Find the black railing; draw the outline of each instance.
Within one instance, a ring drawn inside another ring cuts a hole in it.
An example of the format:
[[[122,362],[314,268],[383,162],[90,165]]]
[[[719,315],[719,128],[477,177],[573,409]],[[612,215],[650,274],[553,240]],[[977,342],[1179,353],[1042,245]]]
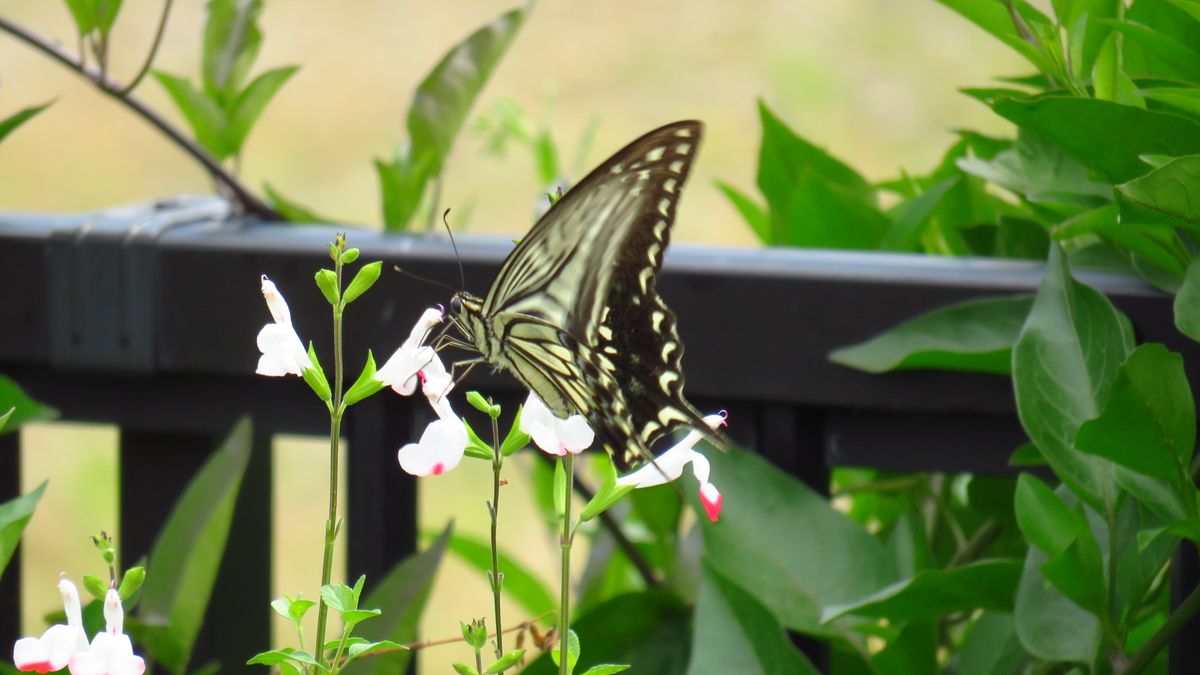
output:
[[[240,415],[253,416],[255,444],[211,612],[197,651],[222,660],[227,673],[269,643],[270,436],[278,432],[325,435],[327,420],[301,381],[256,377],[256,332],[269,318],[259,290],[259,274],[267,274],[285,291],[299,333],[329,355],[328,306],[311,283],[336,230],[225,220],[225,203],[209,199],[185,199],[80,216],[0,214],[0,288],[6,289],[5,325],[0,330],[0,370],[61,411],[64,419],[111,423],[121,428],[121,529],[126,559],[144,555],[181,487]],[[1008,456],[1025,438],[1016,420],[1010,381],[1004,377],[925,371],[870,375],[837,366],[826,359],[832,349],[859,341],[922,312],[968,298],[1036,290],[1042,266],[1018,261],[783,249],[754,250],[675,245],[667,255],[660,292],[678,315],[690,398],[702,408],[728,408],[733,437],[819,490],[827,491],[829,465],[855,465],[901,470],[1009,473]],[[416,541],[416,484],[396,467],[395,449],[418,436],[427,408],[396,396],[378,395],[355,407],[348,417],[348,577],[378,578],[391,564],[414,549]],[[382,359],[401,342],[422,309],[448,300],[446,291],[386,270],[377,286],[355,303],[347,319],[347,354],[356,359],[369,347]],[[1170,298],[1135,278],[1081,274],[1131,317],[1140,340],[1162,342],[1184,355],[1192,381],[1200,381],[1200,349],[1173,329]],[[366,260],[383,259],[426,277],[458,284],[458,265],[446,238],[389,235],[355,230],[348,236]],[[512,241],[504,237],[462,236],[457,240],[469,290],[484,292]],[[14,560],[0,585],[0,645],[11,644],[19,630],[19,566]],[[19,470],[16,436],[0,436],[0,501],[17,495]],[[479,373],[471,385],[512,399],[519,395],[511,379]],[[1197,672],[1195,648],[1172,652],[1174,672]]]

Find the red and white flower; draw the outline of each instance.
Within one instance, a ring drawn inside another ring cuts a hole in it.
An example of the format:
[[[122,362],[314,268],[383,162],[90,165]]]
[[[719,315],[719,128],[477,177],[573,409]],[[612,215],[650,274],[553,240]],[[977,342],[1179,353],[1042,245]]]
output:
[[[23,672],[46,673],[58,671],[68,666],[72,657],[77,653],[88,648],[88,642],[83,626],[80,600],[75,584],[62,577],[57,585],[62,596],[67,623],[51,626],[40,638],[28,637],[22,638],[14,644],[13,660],[18,670]]]
[[[405,396],[411,395],[415,391],[418,381],[428,383],[429,373],[439,376],[445,372],[445,378],[436,383],[446,387],[442,394],[449,390],[449,375],[433,348],[423,345],[433,327],[443,320],[444,312],[439,308],[431,308],[425,310],[414,326],[409,336],[376,372],[375,378],[398,393]]]
[[[140,675],[146,670],[143,658],[134,654],[130,638],[123,633],[123,609],[120,597],[115,589],[110,589],[106,596],[103,609],[106,622],[106,630],[96,635],[88,648],[75,654],[70,661],[69,667],[72,675]]]
[[[564,419],[556,417],[534,392],[531,390],[522,410],[519,429],[529,435],[537,446],[548,454],[562,456],[569,452],[577,455],[594,443],[594,433],[582,416],[576,414]]]
[[[699,430],[691,430],[684,439],[637,470],[618,479],[617,485],[631,485],[637,488],[651,487],[676,480],[681,476],[685,467],[690,463],[695,477],[700,484],[699,495],[708,517],[712,521],[717,521],[723,502],[723,498],[715,486],[709,481],[710,465],[707,458],[693,448],[704,436]],[[705,423],[711,428],[715,429],[726,424],[727,413],[722,410],[719,414],[709,415],[704,418]]]
[[[260,375],[278,377],[290,374],[303,377],[304,371],[312,367],[305,349],[291,322],[290,310],[285,300],[274,284],[265,274],[261,276],[261,289],[274,322],[262,327],[257,337],[257,344],[261,354],[256,371]]]
[[[439,417],[427,426],[418,443],[409,443],[399,449],[398,460],[403,470],[412,475],[420,476],[439,475],[456,467],[462,459],[469,440],[463,421],[456,415],[450,405],[448,398],[440,395],[435,403],[430,397],[431,402]]]

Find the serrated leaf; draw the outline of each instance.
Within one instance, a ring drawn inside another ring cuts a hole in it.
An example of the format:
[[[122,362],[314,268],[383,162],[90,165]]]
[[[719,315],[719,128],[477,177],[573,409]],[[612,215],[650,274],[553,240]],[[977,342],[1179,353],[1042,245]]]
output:
[[[149,573],[138,606],[137,617],[145,626],[143,641],[148,654],[174,672],[184,672],[193,646],[200,630],[226,545],[236,500],[252,448],[252,427],[248,418],[243,417],[195,475],[179,498],[155,540],[148,561]]]

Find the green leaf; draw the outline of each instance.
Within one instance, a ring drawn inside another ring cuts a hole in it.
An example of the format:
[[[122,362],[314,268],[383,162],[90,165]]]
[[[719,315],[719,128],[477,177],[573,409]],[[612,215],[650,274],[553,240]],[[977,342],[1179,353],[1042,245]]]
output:
[[[145,579],[145,569],[141,566],[135,566],[126,570],[122,576],[118,589],[119,596],[124,601],[128,601],[140,590],[144,583]]]
[[[384,198],[384,216],[386,229],[403,229],[417,207],[427,181],[440,173],[470,109],[507,50],[526,16],[527,8],[511,10],[477,30],[447,52],[419,85],[410,104],[407,120],[409,143],[407,152],[400,153],[393,163],[376,162]]]
[[[500,569],[503,575],[503,591],[512,599],[522,605],[529,615],[538,616],[555,609],[557,605],[557,599],[544,584],[539,576],[501,549],[498,554]],[[449,541],[448,550],[469,566],[486,575],[491,569],[491,551],[490,542],[474,536],[458,533]]]
[[[264,191],[273,208],[288,221],[295,223],[313,224],[318,223],[329,223],[335,220],[318,214],[310,208],[295,201],[285,196],[268,183],[264,183]]]
[[[111,30],[122,4],[122,0],[93,0],[94,4],[95,22],[96,28],[102,37],[107,37]]]
[[[867,341],[831,352],[829,358],[835,363],[873,373],[904,369],[926,368],[1007,374],[1011,368],[1011,349],[1033,304],[1031,295],[973,300],[937,309],[907,321]]]
[[[1049,661],[1092,662],[1100,640],[1100,625],[1097,618],[1064,595],[1047,581],[1041,570],[1048,560],[1045,553],[1032,545],[1027,552],[1022,574],[1015,599],[1014,620],[1017,635],[1023,648],[1034,657]]]
[[[761,242],[768,245],[778,243],[774,240],[769,211],[753,198],[729,184],[722,181],[716,181],[716,186],[729,200]]]
[[[153,71],[152,74],[164,89],[183,115],[192,130],[197,142],[218,161],[224,160],[231,154],[226,144],[225,115],[217,102],[204,92],[195,88],[189,80],[161,71]]]
[[[4,503],[0,505],[0,575],[7,566],[19,543],[24,530],[32,516],[46,488],[48,481],[43,481],[34,491]]]
[[[4,375],[0,375],[0,410],[7,411],[4,416],[4,422],[0,424],[0,434],[13,433],[26,423],[54,419],[59,415],[59,411],[34,400],[13,380]]]
[[[1200,54],[1188,45],[1160,32],[1149,26],[1130,20],[1109,22],[1113,30],[1138,43],[1150,54],[1166,64],[1185,80],[1194,83],[1200,83]]]
[[[1156,88],[1136,90],[1137,94],[1151,100],[1159,102],[1194,116],[1200,116],[1200,88],[1182,87],[1160,87]]]
[[[374,394],[383,389],[385,385],[376,378],[377,367],[372,352],[368,350],[367,361],[355,382],[344,395],[342,402],[347,407],[356,403]]]
[[[525,649],[517,649],[506,653],[486,668],[484,672],[488,674],[492,674],[499,673],[507,669],[514,667],[523,657],[525,653]]]
[[[617,486],[618,475],[614,463],[606,455],[597,460],[602,464],[603,477],[601,485],[595,492],[592,499],[585,505],[579,516],[580,522],[586,522],[598,516],[636,488],[631,485]],[[674,514],[677,519],[681,511],[681,504],[677,498],[674,505]],[[656,530],[655,534],[661,538],[667,536],[666,532]]]
[[[991,611],[982,613],[972,624],[958,651],[959,665],[959,672],[981,675],[1018,675],[1028,659],[1017,638],[1011,614]]]
[[[959,183],[959,178],[955,175],[936,184],[901,206],[880,243],[880,249],[900,251],[913,251],[917,250],[925,228],[946,194]]]
[[[991,0],[939,0],[937,1],[955,11],[1025,57],[1029,62],[1045,73],[1049,68],[1044,56],[1037,47],[1029,43],[1018,31],[1011,16],[1004,3]]]
[[[576,633],[572,630],[568,629],[565,644],[566,655],[568,660],[567,671],[573,673],[581,652],[580,646],[580,642]],[[557,645],[548,650],[552,660],[556,666],[561,665],[564,647],[564,639],[560,636]]]
[[[723,675],[731,673],[771,675],[785,673],[799,675],[819,672],[791,642],[777,619],[748,592],[720,573],[706,565],[697,603],[694,634],[688,675]]]
[[[326,377],[315,352],[315,348],[312,342],[310,341],[307,352],[311,366],[303,371],[303,379],[318,396],[322,400],[327,402],[331,401],[331,390]]]
[[[827,606],[821,620],[827,622],[846,615],[885,617],[894,622],[918,619],[936,618],[956,612],[984,609],[1011,610],[1013,597],[1020,577],[1021,564],[1016,560],[980,560],[955,568],[925,570],[907,579],[903,579],[865,597],[843,604]]]
[[[887,646],[879,652],[871,656],[870,663],[879,673],[938,673],[939,630],[937,621],[929,619],[905,622],[897,635],[888,639]]]
[[[252,448],[251,424],[248,418],[242,418],[193,478],[176,503],[154,542],[148,561],[149,574],[142,591],[137,617],[145,625],[143,639],[148,655],[176,674],[185,671],[211,595],[227,540],[240,485]]]
[[[1145,174],[1145,167],[1139,156],[1147,154],[1164,154],[1174,156],[1200,153],[1200,123],[1175,114],[1148,110],[1103,100],[1052,95],[1023,99],[1014,98],[1008,95],[994,96],[983,90],[966,90],[970,94],[978,94],[998,114],[1025,129],[1039,134],[1060,147],[1079,162],[1113,182],[1124,182]]]
[[[1196,439],[1195,406],[1180,355],[1169,351],[1161,344],[1146,344],[1139,347],[1126,359],[1100,416],[1083,424],[1075,440],[1075,446],[1083,451],[1101,456],[1129,469],[1174,485],[1184,481]]]
[[[843,514],[833,509],[825,498],[756,455],[736,449],[728,453],[709,453],[713,476],[718,476],[725,503],[718,523],[701,520],[708,559],[716,571],[733,579],[771,610],[787,628],[817,635],[838,635],[839,624],[821,624],[820,617],[824,607],[860,599],[895,580],[892,562],[882,543]]]
[[[1200,233],[1200,154],[1177,158],[1163,166],[1136,179],[1116,186],[1114,190],[1120,209],[1122,226],[1135,224],[1159,224],[1182,227]]]
[[[1173,307],[1175,319],[1175,324],[1179,331],[1196,341],[1200,341],[1200,256],[1196,256],[1188,265],[1184,281],[1175,298]]]
[[[1112,467],[1104,460],[1081,453],[1072,446],[1081,423],[1097,416],[1123,361],[1133,348],[1132,331],[1127,319],[1117,311],[1103,294],[1074,280],[1069,271],[1064,254],[1055,244],[1051,249],[1045,273],[1027,321],[1013,350],[1013,378],[1019,417],[1026,432],[1061,479],[1094,507],[1102,510],[1106,495],[1111,495]]]
[[[1064,551],[1080,533],[1079,524],[1071,510],[1055,493],[1050,487],[1031,474],[1021,474],[1018,480],[1014,502],[1014,506],[1018,525],[1028,541],[1051,557]]]
[[[362,266],[358,271],[350,283],[343,295],[343,303],[348,304],[352,302],[373,286],[380,276],[382,267],[382,261],[375,261]]]
[[[42,104],[27,107],[1,120],[0,121],[0,142],[17,128],[50,106],[55,101],[50,101]]]
[[[314,280],[316,284],[330,305],[337,305],[340,293],[337,274],[333,270],[325,269],[320,269],[315,273]]]
[[[478,671],[474,667],[464,663],[458,662],[452,665],[456,673],[460,675],[479,675]]]
[[[106,597],[109,586],[107,582],[96,575],[90,574],[85,574],[82,579],[85,590],[95,599],[103,602]]]
[[[684,675],[692,642],[690,610],[674,595],[662,592],[645,591],[625,594],[611,598],[579,616],[573,623],[572,629],[583,646],[575,672],[600,665],[629,664],[631,672],[659,675]],[[550,651],[544,653],[527,666],[521,675],[555,675],[558,671],[553,662]]]
[[[602,664],[591,667],[582,675],[612,675],[629,670],[632,666],[620,664]]]
[[[204,89],[210,99],[225,107],[235,97],[252,66],[261,45],[262,37],[257,21],[262,8],[261,0],[208,0],[208,15],[204,30],[202,64]]]
[[[781,121],[760,101],[760,113],[763,131],[757,182],[767,201],[770,212],[774,243],[798,246],[859,249],[875,249],[889,226],[888,218],[876,208],[874,188],[851,168],[798,136]]]
[[[451,523],[430,547],[397,563],[370,593],[362,605],[381,608],[384,618],[366,623],[358,631],[360,635],[372,641],[390,640],[402,645],[416,641],[419,622],[453,529]],[[349,675],[377,674],[404,672],[411,658],[411,651],[400,651],[382,654],[372,658],[355,661],[342,672]]]
[[[288,79],[298,70],[300,66],[287,66],[270,70],[258,76],[243,90],[238,94],[231,107],[225,132],[225,145],[230,155],[240,155],[243,145],[250,131],[266,106]]]
[[[65,0],[76,26],[79,35],[84,36],[92,32],[96,27],[96,0]]]
[[[1095,98],[1143,108],[1147,107],[1144,100],[1139,94],[1136,86],[1123,68],[1124,62],[1122,55],[1124,41],[1120,40],[1118,35],[1110,34],[1102,45],[1092,68],[1093,89]]]

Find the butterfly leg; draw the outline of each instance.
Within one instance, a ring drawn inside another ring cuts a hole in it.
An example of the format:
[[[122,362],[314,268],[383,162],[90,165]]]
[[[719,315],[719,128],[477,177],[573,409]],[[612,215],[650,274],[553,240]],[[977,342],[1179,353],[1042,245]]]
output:
[[[452,387],[461,383],[470,373],[476,366],[486,362],[484,358],[480,357],[462,361],[458,361],[451,364],[451,379],[454,381]],[[464,372],[460,375],[455,375],[460,367],[465,367]]]

